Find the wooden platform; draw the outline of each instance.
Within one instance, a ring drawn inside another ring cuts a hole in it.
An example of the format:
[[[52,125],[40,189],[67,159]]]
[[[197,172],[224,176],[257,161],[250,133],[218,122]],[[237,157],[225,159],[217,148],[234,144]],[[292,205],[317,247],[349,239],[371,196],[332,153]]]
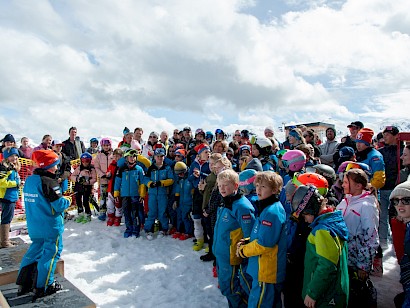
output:
[[[30,245],[25,243],[19,238],[14,238],[13,241],[19,242],[19,245],[14,247],[0,249],[0,286],[3,285],[13,283],[17,280],[18,272],[21,261],[29,246]],[[64,276],[64,262],[61,258],[57,263],[55,273],[58,273],[62,276]]]
[[[0,307],[6,308],[13,307],[17,307],[21,308],[30,307],[46,308],[50,307],[69,308],[78,308],[82,307],[87,308],[95,308],[96,304],[66,279],[58,274],[56,274],[54,279],[63,286],[63,289],[54,294],[42,298],[36,299],[33,303],[33,293],[29,293],[23,296],[17,297],[18,286],[14,283],[0,286]]]

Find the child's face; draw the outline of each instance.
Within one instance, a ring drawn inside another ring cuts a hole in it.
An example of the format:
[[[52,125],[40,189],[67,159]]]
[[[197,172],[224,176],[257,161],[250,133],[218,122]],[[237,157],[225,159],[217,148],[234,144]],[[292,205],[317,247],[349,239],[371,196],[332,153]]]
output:
[[[97,148],[98,147],[98,143],[96,142],[91,142],[91,147],[93,148]]]
[[[183,157],[180,155],[176,155],[174,159],[175,159],[176,162],[183,161]]]
[[[118,161],[122,156],[118,154],[116,154],[113,156],[115,161]]]
[[[47,170],[47,171],[53,174],[55,174],[56,170],[57,172],[58,166],[56,165],[48,169]]]
[[[410,200],[410,198],[409,197],[405,197],[399,196],[395,198],[391,201],[395,201],[400,200],[400,201],[395,207],[398,213],[398,216],[403,218],[406,219],[410,219],[410,204],[408,204]],[[404,200],[401,199],[405,198],[404,199]],[[397,200],[394,200],[395,199]]]
[[[7,160],[9,162],[14,164],[17,163],[18,159],[18,156],[16,155],[12,155],[8,157]]]
[[[60,153],[62,150],[62,145],[56,145],[52,147],[54,148],[53,149],[58,153]]]
[[[242,149],[241,156],[250,156],[250,152],[246,149],[244,149],[243,151]]]
[[[237,191],[239,184],[229,180],[219,180],[218,182],[218,186],[220,194],[224,197],[229,196],[233,194]]]
[[[131,164],[136,162],[136,157],[132,155],[128,156],[127,157],[127,162],[131,163]]]
[[[161,155],[157,155],[156,154],[155,159],[157,165],[162,165],[164,161],[165,156]]]
[[[200,159],[206,161],[209,159],[210,155],[210,151],[209,150],[205,150],[203,151],[202,151],[200,155]]]
[[[215,163],[213,167],[213,170],[216,175],[223,171],[224,169],[225,171],[225,167],[224,164],[220,161],[219,161]]]
[[[257,157],[261,154],[260,153],[258,149],[255,145],[252,145],[252,155],[253,157]]]
[[[272,189],[269,185],[269,183],[263,180],[264,181],[259,182],[255,184],[256,190],[257,195],[259,200],[263,200],[273,195],[273,193],[274,193]]]
[[[343,179],[343,183],[342,186],[345,194],[350,194],[354,196],[355,196],[361,193],[363,189],[362,185],[353,181],[354,180],[349,180],[349,178],[345,175]]]
[[[111,147],[110,144],[104,144],[103,146],[103,150],[107,152],[109,151]],[[97,147],[97,146],[98,145],[94,146]]]

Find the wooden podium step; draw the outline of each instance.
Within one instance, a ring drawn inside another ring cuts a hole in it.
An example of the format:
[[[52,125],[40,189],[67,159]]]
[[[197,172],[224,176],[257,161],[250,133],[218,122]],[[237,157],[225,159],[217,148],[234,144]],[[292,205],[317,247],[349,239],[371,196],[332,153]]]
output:
[[[8,308],[11,307],[26,308],[30,307],[47,308],[51,307],[68,308],[95,308],[96,304],[70,282],[66,279],[58,274],[55,275],[55,280],[62,285],[63,289],[54,294],[37,299],[33,302],[34,293],[29,293],[25,295],[17,297],[18,286],[14,283],[0,286],[0,307]]]
[[[13,283],[16,281],[18,274],[19,267],[22,259],[27,250],[30,245],[26,243],[19,238],[13,238],[12,241],[18,242],[18,246],[7,248],[0,249],[0,286],[3,285]],[[64,262],[61,258],[57,263],[55,273],[58,273],[62,276],[64,276]]]

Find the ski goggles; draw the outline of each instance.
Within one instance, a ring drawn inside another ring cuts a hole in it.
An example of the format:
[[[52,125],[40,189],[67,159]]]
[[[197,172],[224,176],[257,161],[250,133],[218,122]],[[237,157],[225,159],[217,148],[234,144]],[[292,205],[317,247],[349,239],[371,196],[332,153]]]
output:
[[[398,206],[400,203],[400,201],[402,205],[410,205],[410,197],[405,197],[401,198],[394,198],[390,200],[391,204],[391,205],[396,206]]]

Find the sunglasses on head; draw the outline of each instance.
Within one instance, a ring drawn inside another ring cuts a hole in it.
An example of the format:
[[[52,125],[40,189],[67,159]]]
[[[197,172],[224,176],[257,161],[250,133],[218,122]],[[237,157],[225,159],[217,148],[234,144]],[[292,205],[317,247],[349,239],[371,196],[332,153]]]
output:
[[[401,201],[402,205],[410,205],[410,197],[405,197],[403,198],[394,198],[390,200],[392,205],[394,206],[398,206],[400,203]]]

